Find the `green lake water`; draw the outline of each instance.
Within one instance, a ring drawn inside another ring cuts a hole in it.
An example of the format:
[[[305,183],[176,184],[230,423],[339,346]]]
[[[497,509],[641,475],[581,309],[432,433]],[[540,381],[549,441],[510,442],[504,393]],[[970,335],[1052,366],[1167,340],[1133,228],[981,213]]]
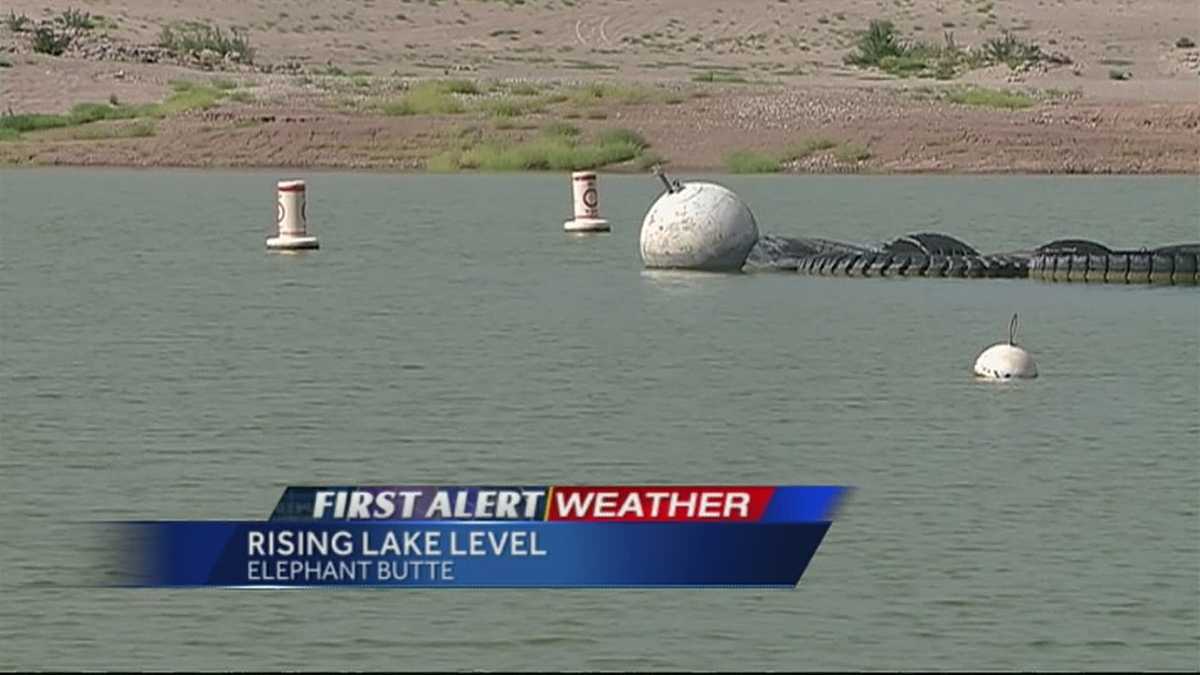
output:
[[[1022,280],[832,279],[785,274],[725,275],[645,272],[637,255],[639,221],[662,187],[646,176],[601,176],[601,207],[615,229],[609,236],[571,237],[560,231],[570,209],[569,179],[554,175],[456,176],[308,173],[308,217],[324,248],[299,256],[268,254],[262,241],[274,219],[274,181],[284,173],[92,170],[0,170],[0,668],[399,669],[671,668],[1194,669],[1200,659],[1200,294],[1193,288],[1058,284]],[[287,484],[662,483],[847,484],[855,488],[796,590],[577,591],[369,590],[271,591],[102,589],[86,584],[95,556],[86,521],[113,519],[265,519]],[[1200,183],[1193,177],[718,177],[748,201],[764,233],[874,241],[914,231],[946,231],[986,251],[1012,250],[1064,237],[1088,237],[1118,247],[1200,241]],[[1038,360],[1039,379],[1001,384],[973,381],[969,367],[982,349],[1006,338],[1011,313],[1021,313],[1021,341]]]

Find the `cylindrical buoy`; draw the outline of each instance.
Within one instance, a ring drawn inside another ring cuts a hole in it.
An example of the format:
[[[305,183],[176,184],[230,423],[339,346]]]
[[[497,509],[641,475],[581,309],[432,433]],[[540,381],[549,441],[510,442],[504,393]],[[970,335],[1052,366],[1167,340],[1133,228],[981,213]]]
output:
[[[1009,341],[991,346],[979,355],[974,365],[974,372],[978,377],[1002,380],[1017,378],[1036,378],[1038,374],[1036,364],[1028,352],[1014,343],[1018,319],[1015,313],[1010,323],[1010,332]]]
[[[574,210],[574,218],[564,223],[564,231],[571,232],[606,232],[610,230],[608,221],[600,217],[599,201],[597,186],[597,176],[594,172],[586,171],[572,172],[572,186]]]
[[[317,249],[319,245],[316,237],[308,235],[306,220],[306,186],[303,180],[289,180],[277,182],[277,235],[266,240],[268,250],[290,250]]]

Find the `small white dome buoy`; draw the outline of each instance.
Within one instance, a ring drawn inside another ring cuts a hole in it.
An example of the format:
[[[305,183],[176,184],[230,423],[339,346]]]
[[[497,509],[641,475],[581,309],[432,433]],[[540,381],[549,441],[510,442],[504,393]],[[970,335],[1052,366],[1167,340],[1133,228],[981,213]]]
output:
[[[307,234],[306,215],[306,185],[301,179],[277,182],[277,235],[266,240],[267,249],[276,250],[289,250],[318,249],[319,245],[316,237]]]
[[[748,206],[734,193],[721,185],[703,182],[681,184],[669,180],[656,168],[655,172],[667,187],[667,191],[652,206],[644,219],[640,235],[640,250],[644,265],[649,268],[685,269],[715,271],[739,271],[759,237],[756,221]]]
[[[1034,378],[1038,375],[1036,365],[1031,355],[1024,349],[1015,344],[1015,336],[1018,324],[1018,316],[1014,314],[1010,323],[1010,334],[1008,342],[994,345],[985,350],[977,359],[974,365],[974,371],[977,376],[992,379]]]
[[[574,211],[574,219],[564,222],[564,231],[571,232],[606,232],[610,230],[609,222],[600,217],[597,183],[597,177],[594,172],[585,171],[572,173],[572,184]]]

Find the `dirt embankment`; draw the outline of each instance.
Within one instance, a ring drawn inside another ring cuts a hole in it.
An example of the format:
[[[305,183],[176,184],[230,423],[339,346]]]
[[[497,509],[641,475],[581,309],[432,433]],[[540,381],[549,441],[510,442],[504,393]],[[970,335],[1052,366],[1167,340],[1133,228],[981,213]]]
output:
[[[613,127],[637,131],[651,146],[642,156],[612,167],[636,171],[657,158],[686,169],[724,169],[739,150],[775,158],[779,170],[803,172],[951,172],[1196,173],[1200,167],[1200,51],[1183,38],[1200,42],[1200,16],[1189,0],[1150,0],[1118,4],[1068,0],[1017,8],[978,0],[890,3],[886,11],[875,2],[815,0],[729,2],[693,0],[502,3],[474,0],[392,3],[332,0],[287,9],[222,0],[198,6],[169,6],[148,0],[113,0],[79,6],[103,18],[60,57],[32,53],[30,34],[0,24],[0,93],[6,113],[62,113],[79,103],[115,101],[120,105],[152,104],[170,98],[183,80],[221,88],[214,99],[168,109],[144,120],[108,120],[0,136],[0,163],[159,166],[261,166],[421,169],[474,143],[497,145],[531,142],[551,123],[570,123],[586,138]],[[939,42],[948,33],[968,49],[1006,31],[1067,59],[1049,66],[970,68],[949,81],[894,77],[844,64],[858,31],[874,18],[889,18],[906,39]],[[254,48],[253,63],[194,52],[177,57],[156,48],[162,28],[196,20],[228,31],[239,26]],[[397,110],[415,83],[429,77],[469,79],[475,89],[452,94],[457,109]],[[72,3],[13,0],[12,12],[50,23]],[[576,92],[591,82],[614,83],[618,96],[585,102]],[[967,87],[1022,96],[1018,101],[956,98]],[[498,111],[493,99],[536,99],[545,103]],[[513,81],[531,82],[526,91],[514,97]]]

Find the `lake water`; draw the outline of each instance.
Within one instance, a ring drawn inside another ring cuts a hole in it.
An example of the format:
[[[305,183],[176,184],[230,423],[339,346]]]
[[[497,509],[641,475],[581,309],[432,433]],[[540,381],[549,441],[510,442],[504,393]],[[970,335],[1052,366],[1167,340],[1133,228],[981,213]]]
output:
[[[477,668],[886,668],[1195,669],[1200,658],[1200,293],[1194,288],[1053,284],[1024,280],[828,279],[786,274],[724,275],[644,272],[636,251],[639,220],[661,188],[650,176],[602,176],[600,205],[615,227],[612,235],[578,238],[560,232],[571,203],[567,176],[442,176],[309,173],[309,222],[324,248],[300,257],[267,254],[262,240],[274,216],[274,172],[0,171],[0,584],[0,666],[6,668],[364,669]],[[87,521],[106,519],[265,519],[287,484],[632,483],[837,483],[856,487],[796,590],[516,591],[325,590],[288,592],[123,590],[88,588]],[[1127,247],[1200,240],[1200,183],[1196,178],[926,177],[727,177],[718,177],[748,200],[764,232],[875,241],[915,230],[943,230],[988,251],[1013,249],[1073,235]],[[981,349],[1006,338],[1011,313],[1021,315],[1020,341],[1037,357],[1040,379],[1002,384],[974,382],[969,368]]]

